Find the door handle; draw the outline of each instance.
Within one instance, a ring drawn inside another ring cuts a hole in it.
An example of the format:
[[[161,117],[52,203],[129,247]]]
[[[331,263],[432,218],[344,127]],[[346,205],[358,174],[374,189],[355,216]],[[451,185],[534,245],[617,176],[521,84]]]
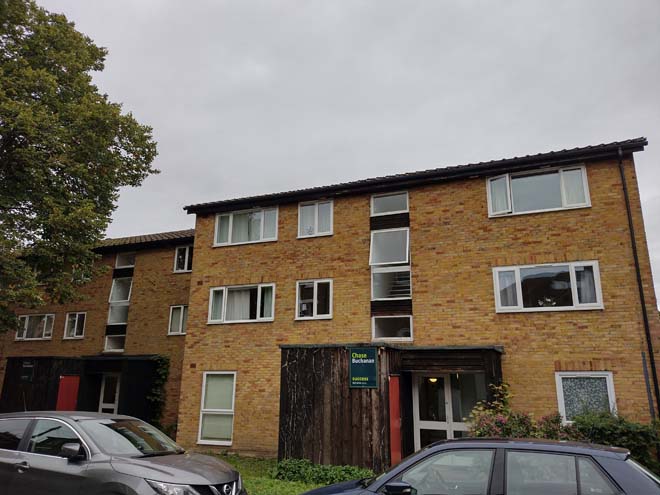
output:
[[[29,469],[30,467],[27,461],[24,461],[13,465],[14,466],[18,473],[23,473]]]

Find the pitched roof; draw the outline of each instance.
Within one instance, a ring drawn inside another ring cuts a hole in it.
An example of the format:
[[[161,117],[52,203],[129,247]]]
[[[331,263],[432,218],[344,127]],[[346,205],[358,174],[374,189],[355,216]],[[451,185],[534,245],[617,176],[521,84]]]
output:
[[[120,250],[124,248],[134,248],[136,249],[154,247],[165,245],[181,244],[194,241],[195,229],[187,229],[185,230],[173,231],[118,238],[108,238],[103,240],[95,250],[99,252],[104,252]]]
[[[211,213],[263,206],[271,206],[279,203],[294,202],[327,197],[335,197],[370,192],[386,191],[438,182],[490,175],[506,172],[523,170],[545,166],[559,165],[601,159],[616,158],[620,148],[624,155],[643,150],[648,143],[646,138],[641,137],[626,140],[522,156],[497,160],[445,167],[366,179],[349,182],[262,195],[189,205],[184,207],[187,213]]]

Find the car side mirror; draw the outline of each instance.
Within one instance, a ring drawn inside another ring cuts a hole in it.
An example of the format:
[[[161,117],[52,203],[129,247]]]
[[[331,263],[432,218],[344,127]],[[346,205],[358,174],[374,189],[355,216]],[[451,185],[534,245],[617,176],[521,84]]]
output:
[[[384,493],[387,495],[417,495],[417,490],[408,483],[401,481],[394,481],[385,485]]]
[[[72,442],[70,443],[63,444],[60,450],[60,456],[65,458],[71,461],[80,460],[84,459],[84,454],[82,451],[82,446],[78,443],[74,443]]]

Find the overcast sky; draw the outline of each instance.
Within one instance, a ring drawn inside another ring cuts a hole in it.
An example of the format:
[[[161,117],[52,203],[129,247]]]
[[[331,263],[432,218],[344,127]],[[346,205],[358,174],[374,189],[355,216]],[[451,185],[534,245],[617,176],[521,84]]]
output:
[[[649,137],[649,148],[636,156],[646,227],[656,279],[656,293],[660,289],[660,0],[451,1],[315,0],[284,1],[38,0],[48,10],[64,13],[83,32],[109,51],[106,69],[95,78],[102,91],[134,113],[139,121],[153,126],[160,153],[155,164],[163,173],[148,179],[140,189],[124,189],[108,235],[115,237],[192,227],[195,219],[181,211],[186,204],[320,185],[380,175],[522,155],[642,136]]]

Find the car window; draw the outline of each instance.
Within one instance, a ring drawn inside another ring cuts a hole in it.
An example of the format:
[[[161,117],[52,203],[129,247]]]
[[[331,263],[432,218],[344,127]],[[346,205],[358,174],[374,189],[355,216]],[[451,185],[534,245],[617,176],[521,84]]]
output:
[[[506,457],[506,495],[578,495],[575,457],[570,455],[563,455],[546,453],[509,451]]]
[[[578,457],[578,463],[580,490],[583,495],[589,494],[610,495],[614,495],[619,492],[615,489],[610,482],[594,463],[591,459]]]
[[[56,456],[60,456],[62,445],[69,443],[76,443],[80,446],[81,442],[79,438],[70,427],[61,422],[47,419],[39,419],[36,424],[30,436],[27,451],[33,453],[44,455]]]
[[[32,419],[2,419],[0,422],[0,449],[13,450],[17,450],[20,443],[24,435],[24,433],[31,420]]]
[[[406,482],[416,489],[418,495],[434,495],[448,493],[455,495],[487,495],[492,464],[494,456],[494,450],[456,450],[433,455],[415,465],[399,476],[396,480]]]
[[[136,419],[97,419],[80,421],[81,427],[90,435],[104,452],[110,455],[120,455],[137,456],[168,453],[177,453],[184,450],[163,433],[148,424]]]

